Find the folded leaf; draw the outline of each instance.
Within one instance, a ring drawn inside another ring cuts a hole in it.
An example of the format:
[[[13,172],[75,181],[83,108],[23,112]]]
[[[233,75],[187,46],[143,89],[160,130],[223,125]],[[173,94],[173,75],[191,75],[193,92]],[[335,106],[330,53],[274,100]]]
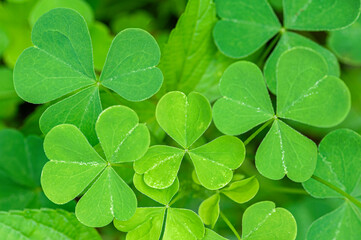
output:
[[[310,125],[320,127],[329,127],[334,126],[342,122],[347,115],[350,109],[350,94],[348,89],[344,82],[336,77],[328,75],[328,66],[324,58],[314,50],[307,48],[296,47],[283,53],[278,62],[277,69],[277,115],[282,118],[290,119]]]
[[[211,142],[189,151],[189,155],[191,158],[193,163],[199,180],[202,185],[207,188],[213,190],[221,188],[230,182],[233,176],[233,170],[237,169],[242,163],[245,157],[245,148],[243,142],[237,138],[232,136],[221,136]]]
[[[269,240],[293,240],[296,238],[297,228],[296,222],[294,218],[291,213],[287,210],[283,208],[276,208],[274,202],[265,201],[254,204],[247,208],[243,215],[242,222],[242,240],[262,240],[266,238]]]
[[[256,167],[261,174],[271,179],[276,180],[283,178],[286,175],[292,180],[296,182],[303,182],[309,179],[315,170],[317,157],[317,147],[314,142],[279,120],[276,120],[273,124],[271,128],[259,147],[256,154]]]
[[[359,15],[360,5],[360,0],[335,0],[331,2],[320,0],[301,0],[297,1],[291,0],[284,0],[283,5],[285,27],[289,29],[311,31],[327,31],[343,28],[353,23]]]
[[[177,176],[181,162],[185,153],[184,150],[168,146],[152,146],[144,156],[140,159],[134,163],[134,168],[137,174],[144,174],[144,181],[148,186],[159,189],[169,188],[174,182]]]
[[[247,202],[253,198],[257,193],[259,189],[259,183],[256,177],[251,177],[249,178],[233,182],[227,187],[221,190],[221,194],[222,193],[234,201],[241,204]]]
[[[135,174],[133,179],[133,183],[137,190],[151,198],[156,201],[164,205],[166,205],[170,202],[174,195],[178,192],[179,188],[179,182],[178,178],[176,179],[170,187],[163,189],[158,189],[150,187],[144,182],[143,177],[142,175],[136,174]]]
[[[274,112],[270,98],[264,80],[261,70],[253,63],[244,61],[240,61],[227,68],[222,77],[220,83],[220,91],[223,96],[213,105],[213,116],[216,127],[222,132],[226,134],[239,135],[268,120],[273,118]]]
[[[185,148],[189,148],[206,130],[210,124],[212,119],[211,107],[207,99],[203,95],[196,93],[190,93],[187,97],[184,93],[175,91],[176,92],[170,92],[163,96],[159,102],[156,111],[156,117],[159,124],[169,136],[170,136],[180,145]]]
[[[217,221],[219,216],[220,208],[219,209],[220,196],[219,194],[215,194],[210,197],[204,200],[200,205],[198,211],[200,217],[205,225],[210,225],[213,227]]]
[[[278,32],[280,31],[281,27],[280,23],[267,0],[215,0],[217,12],[220,19],[215,26],[213,33],[216,45],[221,52],[230,57],[237,58],[245,57],[251,54],[260,48]]]

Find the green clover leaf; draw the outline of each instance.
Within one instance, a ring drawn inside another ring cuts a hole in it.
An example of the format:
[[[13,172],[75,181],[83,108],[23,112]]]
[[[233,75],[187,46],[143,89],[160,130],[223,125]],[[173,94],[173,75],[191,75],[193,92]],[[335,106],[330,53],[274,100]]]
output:
[[[226,55],[230,57],[237,58],[245,57],[251,54],[263,46],[263,45],[280,31],[281,27],[280,23],[267,0],[254,0],[250,1],[238,0],[215,0],[217,12],[220,19],[216,24],[213,31],[215,42],[219,50]]]
[[[48,160],[45,155],[43,148],[43,140],[36,136],[31,135],[31,136],[24,137],[19,131],[11,129],[4,129],[0,131],[0,179],[1,183],[0,188],[0,210],[4,211],[13,210],[22,210],[26,208],[39,208],[43,207],[54,208],[59,208],[59,206],[54,204],[47,199],[41,189],[40,180],[41,171],[43,166]],[[70,210],[74,210],[75,202],[71,202],[63,207]]]
[[[272,128],[264,139],[256,153],[256,167],[265,176],[272,179],[280,179],[287,175],[292,180],[298,182],[306,181],[311,177],[316,165],[317,147],[313,142],[296,131],[278,118],[288,119],[318,127],[332,127],[343,121],[350,109],[350,93],[344,82],[334,76],[328,75],[328,66],[322,56],[312,49],[296,47],[286,51],[281,56],[276,67],[277,87],[277,112],[275,116],[269,95],[267,91],[261,71],[252,63],[242,61],[232,64],[225,72],[221,79],[220,88],[223,97],[214,104],[213,115],[216,127],[223,133],[235,135],[243,133],[264,122],[270,123],[274,121]]]
[[[296,222],[294,218],[291,213],[287,210],[283,208],[276,208],[274,202],[265,201],[263,202],[259,202],[248,207],[244,213],[242,219],[242,240],[262,240],[266,238],[270,240],[293,240],[296,238],[297,228]]]
[[[132,162],[143,156],[148,149],[150,140],[149,132],[145,125],[138,123],[138,118],[134,111],[124,106],[114,106],[102,111],[96,123],[96,130],[106,161],[94,150],[80,130],[73,125],[64,124],[54,127],[45,137],[44,146],[45,152],[50,161],[44,166],[41,181],[46,196],[55,203],[62,204],[71,200],[85,191],[85,193],[76,206],[76,215],[81,222],[89,226],[104,226],[111,222],[114,217],[120,220],[126,220],[133,216],[137,205],[136,195],[117,173],[115,167],[122,163]]]
[[[217,221],[220,213],[220,209],[219,205],[220,199],[220,195],[218,194],[214,194],[208,198],[203,201],[200,205],[198,211],[198,213],[202,220],[205,225],[211,225],[212,227],[213,228]]]
[[[157,92],[162,84],[163,78],[161,71],[155,67],[158,63],[160,58],[160,50],[154,38],[145,31],[138,29],[128,29],[121,32],[115,37],[109,50],[108,55],[99,80],[98,81],[94,72],[91,40],[85,20],[74,10],[58,8],[50,11],[39,18],[32,31],[32,39],[34,46],[25,50],[19,58],[14,70],[14,79],[15,89],[19,96],[30,103],[44,103],[61,98],[63,99],[45,111],[40,121],[40,126],[43,132],[47,133],[52,127],[64,123],[76,125],[85,135],[93,145],[98,143],[94,129],[96,120],[102,109],[99,93],[100,86],[115,92],[125,99],[132,101],[139,101],[149,98]]]
[[[74,214],[60,209],[56,210],[47,209],[35,210],[31,209],[31,210],[20,211],[0,212],[0,235],[9,239],[86,239],[99,240],[103,239],[95,229],[87,227],[78,222]]]
[[[319,0],[302,0],[298,1],[288,0],[284,0],[283,4],[285,28],[290,29],[297,30],[316,31],[335,30],[346,27],[354,22],[358,18],[360,10],[360,0],[335,0],[331,2]]]
[[[230,136],[222,136],[209,143],[193,149],[189,149],[196,140],[203,134],[210,124],[212,117],[210,105],[207,99],[199,93],[191,93],[187,96],[180,92],[170,92],[163,96],[157,106],[156,113],[156,117],[159,124],[169,136],[173,138],[183,149],[167,146],[152,146],[146,154],[140,159],[134,163],[134,169],[139,174],[144,174],[144,180],[146,184],[154,188],[163,189],[171,186],[176,179],[181,162],[185,153],[188,153],[194,165],[198,178],[202,185],[209,189],[215,190],[224,186],[231,181],[233,174],[233,170],[240,166],[245,156],[245,149],[243,143],[237,138]],[[225,145],[228,145],[227,150],[223,150]]]
[[[361,196],[360,180],[361,172],[361,136],[357,133],[351,130],[345,129],[340,129],[331,132],[322,140],[319,146],[319,152],[316,170],[313,178],[303,183],[304,187],[308,193],[317,198],[336,198],[345,200],[338,208],[314,221],[310,227],[306,239],[358,239],[361,234],[361,204],[359,200]]]

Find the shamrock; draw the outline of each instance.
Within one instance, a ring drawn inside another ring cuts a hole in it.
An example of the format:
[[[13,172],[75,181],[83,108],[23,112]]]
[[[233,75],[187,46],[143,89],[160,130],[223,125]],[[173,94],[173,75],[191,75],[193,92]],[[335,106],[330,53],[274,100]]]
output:
[[[243,142],[237,138],[232,136],[222,136],[204,145],[192,149],[191,146],[197,141],[210,125],[212,117],[210,104],[204,96],[198,93],[190,93],[187,97],[184,93],[175,91],[176,92],[170,92],[163,96],[159,102],[156,109],[156,118],[159,124],[167,134],[175,140],[182,148],[160,145],[150,147],[147,153],[140,159],[134,163],[134,169],[139,174],[144,174],[144,180],[150,187],[161,189],[171,186],[175,180],[183,157],[187,153],[191,159],[194,165],[196,173],[201,184],[207,188],[212,190],[221,188],[231,181],[233,174],[233,170],[239,167],[243,162],[245,155],[245,148]]]
[[[256,155],[256,167],[262,175],[275,180],[283,178],[286,174],[292,181],[303,182],[309,179],[312,175],[316,166],[317,146],[312,141],[295,130],[282,120],[291,120],[318,127],[332,127],[343,121],[350,109],[350,93],[343,81],[336,77],[328,75],[328,66],[323,57],[312,49],[296,47],[286,51],[281,56],[276,67],[277,89],[277,110],[275,115],[270,97],[267,90],[262,73],[256,65],[250,62],[242,61],[233,64],[223,74],[220,84],[220,91],[223,96],[213,106],[213,116],[216,127],[225,134],[237,135],[245,132],[264,122],[268,125],[273,122],[272,127],[258,148]]]
[[[100,88],[106,91],[113,91],[125,99],[132,101],[139,101],[147,99],[156,93],[162,84],[163,78],[161,71],[156,67],[160,58],[160,50],[154,38],[148,33],[139,29],[127,29],[119,33],[114,39],[109,50],[108,55],[99,79],[94,72],[92,46],[86,22],[76,11],[69,9],[57,8],[41,16],[35,24],[32,33],[32,41],[34,46],[27,49],[22,53],[17,62],[14,71],[14,80],[15,90],[22,99],[32,103],[46,103],[61,98],[61,100],[49,107],[43,114],[40,120],[40,129],[46,134],[55,126],[64,123],[73,124],[81,130],[93,145],[98,142],[94,128],[96,120],[102,110],[102,106],[99,93]]]
[[[44,142],[45,153],[50,160],[43,168],[41,183],[47,197],[55,203],[62,204],[67,202],[84,193],[77,204],[75,211],[77,217],[84,225],[97,227],[104,226],[111,222],[114,217],[120,220],[126,220],[134,215],[137,204],[136,196],[131,189],[117,173],[117,168],[122,167],[122,163],[133,162],[145,154],[149,146],[150,139],[149,132],[145,124],[139,124],[139,119],[135,112],[127,107],[121,106],[114,106],[102,111],[96,123],[95,129],[106,159],[101,157],[78,128],[69,124],[64,124],[54,127],[46,136]]]

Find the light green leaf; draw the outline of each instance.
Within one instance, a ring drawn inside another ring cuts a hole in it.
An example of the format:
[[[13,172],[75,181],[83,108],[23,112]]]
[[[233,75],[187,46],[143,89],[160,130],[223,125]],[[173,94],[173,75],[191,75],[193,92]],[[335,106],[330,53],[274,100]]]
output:
[[[142,175],[136,174],[135,174],[133,179],[133,183],[137,190],[151,198],[160,203],[164,205],[166,205],[170,202],[174,195],[178,192],[179,188],[179,182],[178,178],[176,179],[170,187],[163,189],[157,189],[150,187],[144,182],[143,177]]]
[[[159,189],[169,188],[174,182],[177,177],[181,162],[185,153],[184,150],[178,148],[167,146],[152,146],[144,156],[140,160],[135,161],[134,166],[135,171],[139,174],[144,174],[144,181],[148,186]]]
[[[312,49],[297,47],[283,53],[278,62],[277,67],[277,115],[282,118],[290,119],[313,126],[322,127],[329,127],[337,125],[345,119],[350,109],[350,93],[343,81],[336,77],[328,75],[328,67],[324,58]]]
[[[84,135],[73,125],[62,124],[55,127],[45,136],[44,145],[45,152],[50,161],[44,166],[41,178],[41,185],[47,197],[52,201],[58,204],[63,204],[73,199],[81,193],[101,172],[106,166],[106,162],[100,157],[87,141]]]
[[[185,11],[178,20],[176,27],[172,30],[167,43],[164,48],[160,67],[165,75],[165,87],[167,91],[178,90],[188,93],[194,89],[198,82],[200,82],[203,75],[207,74],[207,70],[217,50],[213,43],[212,30],[217,20],[216,15],[215,6],[212,0],[190,0],[187,5]]]
[[[98,142],[95,131],[95,123],[94,119],[97,119],[102,110],[99,93],[99,89],[95,86],[91,86],[77,93],[54,104],[47,108],[40,118],[39,123],[41,131],[46,134],[54,127],[61,124],[66,123],[75,125],[84,133],[91,144],[94,145]]]
[[[190,93],[187,97],[183,92],[173,91],[175,92],[170,92],[163,96],[158,103],[156,111],[156,117],[159,124],[169,136],[171,136],[178,144],[187,149],[204,133],[210,124],[212,119],[211,107],[207,99],[202,95],[198,93]]]
[[[34,25],[39,18],[44,14],[49,11],[56,8],[69,8],[74,10],[81,14],[89,25],[93,22],[94,18],[92,10],[86,1],[80,0],[39,0],[32,10],[29,17],[29,22],[31,26],[35,26]]]
[[[274,180],[278,180],[282,178],[286,175],[292,180],[296,182],[303,182],[309,179],[315,170],[317,157],[317,147],[315,143],[284,123],[280,120],[276,120],[260,145],[257,151],[255,159],[257,168],[260,173],[266,177]]]
[[[101,240],[99,233],[94,229],[85,226],[77,221],[77,220],[73,213],[70,213],[63,210],[57,210],[43,209],[41,210],[30,210],[20,211],[0,212],[0,235],[6,239],[26,240],[47,239],[69,240],[78,239],[82,239]]]
[[[327,44],[330,48],[337,56],[340,60],[342,62],[350,65],[359,66],[361,65],[361,44],[359,40],[361,39],[361,18],[359,17],[357,21],[350,26],[344,29],[336,31],[329,32],[327,40]]]
[[[291,0],[284,0],[283,4],[284,14],[284,22],[286,28],[295,30],[314,31],[336,30],[337,29],[343,28],[353,23],[359,15],[360,9],[360,0],[333,0],[332,2],[320,0],[301,0],[297,1]]]
[[[319,156],[316,169],[314,175],[326,181],[332,185],[355,197],[361,196],[361,192],[358,186],[361,174],[361,136],[357,133],[351,130],[344,129],[340,129],[331,132],[322,140],[319,146]],[[312,179],[302,184],[308,192],[313,196],[319,198],[343,198],[344,196],[325,185],[313,179]]]
[[[159,239],[161,234],[163,224],[163,220],[165,212],[165,208],[161,207],[155,208],[137,208],[135,215],[127,221],[120,221],[116,219],[114,221],[114,225],[119,231],[128,232],[126,239],[129,240],[140,240]]]
[[[237,58],[245,57],[251,54],[260,48],[278,32],[281,30],[281,26],[276,16],[267,0],[215,0],[217,11],[217,13],[220,19],[215,26],[213,33],[216,45],[221,52],[230,57]]]
[[[223,97],[216,102],[213,107],[213,116],[216,127],[222,132],[226,134],[237,135],[243,133],[268,120],[273,118],[274,112],[270,98],[264,80],[261,70],[253,63],[244,61],[240,61],[227,68],[222,77],[220,83],[220,91]]]
[[[131,218],[135,213],[137,205],[137,200],[135,195],[131,188],[127,185],[111,167],[107,167],[100,176],[80,200],[76,206],[75,213],[80,222],[88,226],[98,227],[108,225],[114,218],[124,221]]]
[[[150,138],[149,131],[145,125],[146,124],[139,124],[139,119],[136,113],[128,107],[122,106],[114,106],[108,108],[102,112],[98,119],[95,127],[99,140],[108,162],[114,163],[127,162],[132,162],[142,157],[147,152],[150,142]]]
[[[294,47],[301,47],[301,46],[305,47],[310,48],[315,51],[322,55],[326,62],[328,66],[328,75],[339,77],[340,75],[340,70],[338,62],[336,57],[330,51],[311,40],[296,33],[286,31],[283,33],[281,38],[276,47],[272,52],[265,64],[264,69],[264,74],[266,79],[267,85],[271,92],[275,94],[276,92],[276,87],[277,83],[276,78],[276,73],[277,63],[281,55],[286,51]]]
[[[92,42],[93,48],[94,62],[94,66],[96,70],[101,71],[104,65],[107,55],[109,47],[110,48],[113,38],[107,26],[101,22],[96,21],[93,24],[89,26],[89,30]]]
[[[263,202],[259,202],[247,208],[243,215],[242,222],[242,240],[263,240],[266,238],[269,240],[293,240],[296,238],[297,228],[296,222],[294,218],[290,212],[283,208],[276,208],[274,202],[265,201]]]
[[[191,158],[194,165],[197,176],[201,184],[205,187],[212,190],[218,189],[223,187],[231,181],[233,176],[233,170],[237,169],[243,162],[245,155],[245,148],[243,142],[237,138],[232,136],[221,136],[211,142],[189,151],[189,155]]]
[[[361,210],[357,207],[351,203],[346,202],[335,210],[319,218],[313,222],[309,229],[307,236],[307,240],[326,239],[331,239],[340,240],[344,239],[353,240],[357,240],[361,235]]]
[[[104,86],[114,91],[124,98],[131,101],[141,101],[149,98],[159,90],[163,81],[163,76],[161,70],[155,66],[159,63],[160,57],[160,49],[155,39],[150,34],[143,30],[139,29],[126,29],[118,34],[114,39],[112,43],[102,72],[100,78],[100,83]]]
[[[226,238],[223,238],[223,237],[219,235],[215,232],[214,231],[207,228],[205,230],[205,235],[203,239],[204,240],[226,240]]]
[[[10,69],[3,67],[0,66],[0,119],[4,119],[12,117],[15,113],[16,113],[18,104],[21,103],[21,100],[17,95],[14,89],[13,82],[13,76],[12,78],[13,73]]]
[[[203,201],[200,205],[198,211],[198,213],[202,220],[205,225],[210,225],[213,227],[216,223],[218,219],[220,211],[219,204],[220,200],[220,196],[219,194],[215,194]]]
[[[205,229],[202,221],[199,216],[192,211],[187,209],[168,208],[165,229],[164,233],[163,240],[182,240],[186,239],[189,240],[193,240],[202,239],[205,233]]]
[[[247,202],[253,198],[254,198],[257,193],[259,189],[259,183],[256,177],[251,177],[249,178],[233,182],[227,187],[221,190],[221,194],[222,193],[234,201],[240,204]]]
[[[95,84],[95,75],[93,67],[92,47],[88,29],[84,20],[78,13],[73,10],[58,8],[50,11],[39,18],[32,31],[32,41],[35,47],[31,47],[27,49],[22,53],[17,62],[14,71],[14,80],[15,88],[19,96],[25,100],[32,103],[44,103],[58,98],[83,87]]]

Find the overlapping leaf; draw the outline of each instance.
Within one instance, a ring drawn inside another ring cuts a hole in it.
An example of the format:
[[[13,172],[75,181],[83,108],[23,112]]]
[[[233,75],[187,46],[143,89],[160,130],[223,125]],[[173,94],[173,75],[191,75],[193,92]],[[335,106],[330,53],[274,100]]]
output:
[[[231,181],[233,174],[233,170],[239,167],[243,161],[245,154],[245,149],[243,143],[237,138],[229,136],[220,137],[209,143],[196,148],[190,149],[192,145],[207,129],[211,121],[212,115],[210,105],[207,99],[199,93],[191,93],[187,96],[180,92],[170,92],[162,97],[157,106],[156,117],[159,124],[183,149],[167,146],[152,146],[143,158],[135,162],[134,166],[135,170],[138,174],[144,174],[144,179],[145,183],[154,188],[161,189],[169,187],[175,180],[182,160],[185,153],[188,153],[191,158],[198,176],[202,185],[209,189],[218,189],[224,186]],[[224,144],[228,144],[228,148],[224,150]]]
[[[361,203],[358,199],[361,195],[360,180],[361,172],[361,136],[353,131],[345,129],[340,129],[329,133],[321,142],[319,146],[319,155],[314,178],[309,180],[303,184],[304,188],[313,196],[317,198],[336,198],[345,199],[345,202],[341,204],[338,208],[318,219],[312,224],[307,235],[307,239],[324,239],[328,238],[335,239],[358,239],[361,233]]]
[[[52,106],[49,110],[45,112],[41,122],[42,130],[45,134],[53,127],[61,123],[73,124],[82,130],[92,144],[96,143],[97,139],[93,130],[97,116],[101,111],[101,104],[98,91],[101,85],[114,91],[124,98],[133,101],[140,101],[148,98],[157,92],[161,85],[163,77],[159,69],[155,67],[159,63],[160,53],[159,48],[153,37],[145,31],[138,29],[131,29],[125,30],[116,36],[110,48],[106,62],[98,82],[94,72],[92,46],[88,29],[84,20],[76,11],[59,8],[50,11],[39,18],[33,28],[32,39],[34,46],[25,50],[15,66],[14,75],[15,88],[19,96],[25,100],[34,103],[45,103],[72,94],[73,95]]]
[[[44,146],[46,154],[51,161],[44,166],[41,180],[44,191],[48,198],[54,202],[61,204],[68,202],[85,191],[85,193],[76,206],[76,215],[81,222],[89,226],[104,226],[111,222],[114,217],[120,220],[126,220],[133,216],[137,205],[135,194],[118,174],[112,165],[116,163],[132,162],[143,156],[148,148],[150,139],[148,130],[144,124],[139,124],[137,115],[129,108],[122,106],[114,106],[103,111],[96,122],[96,132],[106,157],[106,161],[94,150],[80,130],[73,125],[65,124],[59,125],[52,129],[46,136]]]
[[[235,135],[243,133],[262,123],[275,118],[289,119],[319,127],[327,127],[334,126],[343,121],[350,109],[350,96],[349,91],[343,81],[334,76],[330,76],[328,66],[323,57],[312,49],[296,47],[284,52],[281,56],[276,67],[277,89],[277,113],[274,117],[272,104],[263,79],[262,73],[254,64],[247,62],[238,62],[232,65],[225,71],[220,83],[220,87],[223,97],[214,104],[213,113],[215,124],[222,133]],[[256,155],[256,165],[259,171],[265,176],[272,179],[281,179],[286,173],[291,180],[302,183],[311,177],[316,165],[317,148],[314,143],[281,121],[276,119],[271,129],[261,144]]]

